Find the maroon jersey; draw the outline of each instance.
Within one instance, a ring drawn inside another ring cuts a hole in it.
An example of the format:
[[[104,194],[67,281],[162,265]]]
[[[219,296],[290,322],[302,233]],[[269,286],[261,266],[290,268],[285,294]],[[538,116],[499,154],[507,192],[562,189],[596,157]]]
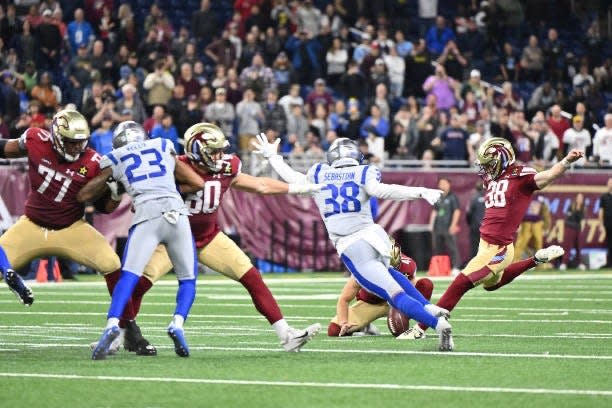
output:
[[[191,166],[205,181],[204,188],[196,193],[192,193],[186,196],[185,203],[191,214],[189,218],[192,231],[197,248],[201,248],[208,244],[216,235],[220,230],[217,220],[217,211],[224,193],[227,191],[235,177],[240,173],[242,164],[239,158],[233,155],[225,155],[223,159],[225,162],[220,172],[216,173],[210,173],[203,171],[192,163],[185,155],[179,156],[179,160]]]
[[[530,203],[533,192],[539,189],[533,179],[537,172],[532,168],[519,165],[513,165],[506,169],[497,180],[488,181],[485,185],[485,214],[480,229],[481,238],[489,243],[497,245],[508,245],[515,240],[517,230]]]
[[[25,208],[25,215],[33,222],[43,227],[51,229],[61,229],[67,227],[84,216],[84,206],[77,201],[76,197],[81,188],[91,179],[98,175],[100,171],[99,164],[101,157],[92,148],[87,148],[76,162],[69,162],[65,160],[54,150],[50,132],[40,128],[29,128],[22,136],[22,142],[28,151],[30,191]]]
[[[401,253],[401,261],[398,270],[403,274],[410,280],[414,279],[417,267],[415,261],[411,258]],[[385,302],[385,300],[361,288],[357,294],[356,298],[366,303],[371,304],[379,304]]]

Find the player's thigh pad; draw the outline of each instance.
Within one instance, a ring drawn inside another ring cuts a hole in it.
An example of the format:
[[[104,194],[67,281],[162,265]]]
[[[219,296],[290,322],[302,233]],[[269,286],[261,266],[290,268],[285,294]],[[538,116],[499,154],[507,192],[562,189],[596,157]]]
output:
[[[342,254],[343,261],[353,276],[362,287],[380,297],[388,300],[396,294],[403,291],[400,285],[394,279],[388,271],[382,260],[379,252],[365,240],[359,240],[348,247]]]
[[[163,276],[169,272],[172,268],[172,263],[168,255],[166,248],[163,244],[159,244],[155,249],[151,257],[144,270],[143,275],[153,283],[157,281]]]
[[[166,224],[162,229],[163,233],[162,242],[166,243],[166,248],[178,280],[187,280],[196,278],[198,268],[195,245],[187,215],[181,215],[176,224],[171,224],[162,217],[162,222]]]
[[[123,256],[123,264],[122,269],[141,276],[153,253],[165,234],[165,224],[170,224],[162,217],[157,218],[144,221],[131,227],[128,237]]]
[[[210,243],[200,250],[198,256],[201,263],[233,280],[238,281],[247,271],[251,269],[253,265],[248,257],[238,246],[235,242],[228,237],[223,232],[219,232]]]
[[[505,246],[501,246],[488,243],[482,239],[480,239],[478,251],[475,257],[471,259],[462,272],[467,276],[480,271],[486,266],[491,270],[490,274],[474,282],[476,286],[484,281],[499,280],[499,277],[504,268],[512,262],[514,253],[514,248],[512,244]]]

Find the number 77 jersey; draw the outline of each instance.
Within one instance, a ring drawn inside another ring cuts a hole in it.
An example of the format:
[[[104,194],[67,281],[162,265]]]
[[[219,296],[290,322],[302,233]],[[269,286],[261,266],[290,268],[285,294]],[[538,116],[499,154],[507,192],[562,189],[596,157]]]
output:
[[[515,241],[517,230],[531,201],[532,195],[538,188],[534,180],[537,171],[529,167],[518,165],[509,166],[496,180],[488,181],[485,185],[485,214],[480,229],[481,238],[489,243],[497,245],[507,245]]]

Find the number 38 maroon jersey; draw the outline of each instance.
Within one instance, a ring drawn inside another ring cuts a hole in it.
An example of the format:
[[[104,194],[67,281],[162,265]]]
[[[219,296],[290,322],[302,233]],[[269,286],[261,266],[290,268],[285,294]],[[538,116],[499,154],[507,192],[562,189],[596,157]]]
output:
[[[67,227],[84,216],[84,206],[76,200],[77,193],[88,181],[100,173],[99,164],[101,158],[92,148],[87,148],[80,158],[74,162],[65,161],[54,149],[49,131],[39,128],[28,128],[21,137],[21,141],[25,146],[28,152],[30,191],[25,208],[25,215],[36,224],[49,229],[61,229]]]
[[[186,205],[191,215],[189,219],[192,231],[197,248],[201,248],[208,244],[216,235],[220,230],[217,220],[217,211],[224,193],[227,191],[235,177],[241,172],[241,161],[237,156],[231,155],[225,155],[223,159],[225,163],[219,173],[210,173],[203,171],[192,163],[187,157],[183,155],[177,158],[187,164],[202,177],[205,182],[203,189],[195,193],[189,194],[185,199]]]
[[[513,165],[506,169],[497,180],[492,180],[485,184],[485,214],[480,229],[481,238],[489,243],[497,245],[508,245],[515,240],[517,230],[530,203],[532,194],[538,189],[533,177],[538,173],[535,169],[525,166]]]

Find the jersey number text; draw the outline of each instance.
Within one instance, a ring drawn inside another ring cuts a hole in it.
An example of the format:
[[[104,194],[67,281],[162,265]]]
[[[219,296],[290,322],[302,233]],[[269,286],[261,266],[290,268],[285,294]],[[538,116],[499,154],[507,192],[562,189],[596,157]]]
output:
[[[56,180],[62,183],[62,184],[57,195],[54,199],[55,202],[61,202],[68,190],[68,188],[72,181],[72,179],[66,175],[63,174],[41,164],[39,164],[38,168],[38,172],[45,177],[43,181],[37,190],[38,193],[43,194],[49,186],[52,180]]]
[[[497,207],[501,208],[506,206],[506,199],[505,194],[508,188],[508,180],[501,180],[497,182],[493,181],[489,183],[486,196],[485,197],[485,208]]]
[[[188,200],[186,200],[187,207],[189,208],[190,213],[194,214],[205,213],[212,213],[217,209],[220,203],[221,191],[221,182],[217,180],[212,180],[204,182],[204,188],[196,193],[190,195]]]
[[[131,160],[131,164],[127,165],[125,172],[129,183],[132,184],[150,178],[154,178],[164,176],[166,173],[166,167],[162,163],[162,156],[156,149],[151,148],[140,151],[140,156],[134,153],[130,153],[123,156],[119,159],[123,162]],[[134,175],[134,170],[138,169],[142,164],[141,156],[147,156],[147,155],[155,157],[153,159],[148,161],[148,165],[157,167],[160,169],[146,174]]]
[[[339,187],[333,184],[329,184],[320,191],[329,190],[331,193],[331,197],[325,199],[326,211],[323,216],[326,218],[334,214],[356,212],[361,211],[361,203],[358,198],[360,190],[359,185],[352,181],[342,183]],[[341,202],[337,199],[341,197]]]

